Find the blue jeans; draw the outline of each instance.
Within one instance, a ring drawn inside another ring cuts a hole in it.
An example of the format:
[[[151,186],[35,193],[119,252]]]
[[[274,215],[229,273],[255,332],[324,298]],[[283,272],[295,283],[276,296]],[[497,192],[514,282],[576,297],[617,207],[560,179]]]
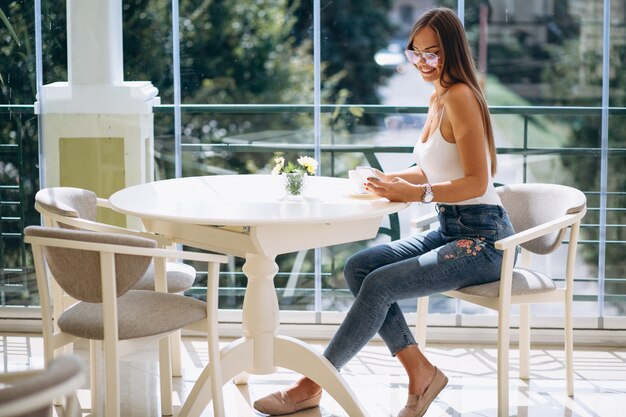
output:
[[[416,342],[396,301],[420,297],[469,286],[491,282],[499,279],[503,252],[495,249],[494,242],[513,234],[513,228],[503,207],[495,205],[454,205],[436,204],[440,226],[437,230],[430,230],[409,238],[378,245],[359,252],[348,259],[344,268],[346,282],[355,299],[345,319],[324,352],[325,357],[339,370],[365,346],[378,331],[393,356],[400,350]]]

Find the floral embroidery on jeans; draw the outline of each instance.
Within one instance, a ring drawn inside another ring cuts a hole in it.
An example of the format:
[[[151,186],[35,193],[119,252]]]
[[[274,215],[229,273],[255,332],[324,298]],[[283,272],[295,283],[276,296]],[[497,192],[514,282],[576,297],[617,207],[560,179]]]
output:
[[[473,238],[461,239],[456,242],[455,253],[444,254],[444,259],[452,259],[464,256],[476,256],[482,249],[486,245],[484,237]]]

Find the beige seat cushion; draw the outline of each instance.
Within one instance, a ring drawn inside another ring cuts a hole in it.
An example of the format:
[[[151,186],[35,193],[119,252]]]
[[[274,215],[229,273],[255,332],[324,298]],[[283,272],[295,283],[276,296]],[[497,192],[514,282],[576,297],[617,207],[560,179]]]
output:
[[[119,339],[124,340],[155,335],[176,330],[207,317],[207,308],[204,302],[184,296],[147,291],[132,290],[118,298],[118,325]],[[80,302],[64,312],[59,319],[58,326],[64,332],[83,338],[99,340],[104,340],[103,315],[102,304]]]
[[[177,293],[186,291],[193,286],[196,276],[196,270],[192,266],[178,262],[167,262],[166,267],[168,291],[170,293]],[[154,264],[150,264],[147,271],[135,285],[132,289],[137,290],[145,290],[154,291],[155,287],[154,278],[155,280]]]
[[[541,293],[553,291],[557,289],[554,281],[544,274],[539,272],[516,267],[513,271],[512,289],[511,293],[513,296],[518,295],[524,295]],[[465,294],[486,297],[498,297],[500,289],[500,280],[494,282],[462,288],[457,291]]]

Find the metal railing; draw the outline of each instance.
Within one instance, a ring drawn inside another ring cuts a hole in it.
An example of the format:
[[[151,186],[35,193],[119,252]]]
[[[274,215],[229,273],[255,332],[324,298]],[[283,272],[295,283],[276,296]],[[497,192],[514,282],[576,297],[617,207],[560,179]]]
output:
[[[27,172],[25,165],[27,157],[24,151],[24,144],[28,142],[28,130],[25,126],[32,122],[35,117],[32,105],[8,105],[0,107],[0,133],[2,126],[12,125],[13,129],[9,137],[2,137],[0,143],[0,218],[0,306],[6,305],[15,299],[20,300],[29,296],[29,279],[28,272],[32,268],[22,233],[28,217],[29,207],[27,203],[27,186],[33,181],[38,184],[38,178],[26,178]]]
[[[521,145],[498,147],[498,154],[520,156],[522,160],[523,181],[527,180],[529,169],[527,159],[538,156],[600,157],[603,150],[598,147],[557,147],[531,146],[530,127],[537,117],[564,118],[588,116],[601,118],[602,109],[598,107],[521,107],[495,106],[490,108],[493,117],[508,116],[521,117],[521,132],[516,141]],[[372,166],[381,168],[380,156],[386,154],[405,154],[413,152],[413,145],[389,145],[354,143],[335,143],[336,128],[333,115],[353,112],[356,108],[363,117],[383,118],[390,115],[407,115],[421,117],[428,111],[425,107],[409,107],[366,105],[323,105],[320,110],[326,118],[326,130],[331,137],[320,146],[321,153],[332,161],[328,175],[334,175],[335,161],[343,155],[349,154],[360,155]],[[216,153],[265,153],[269,156],[276,152],[312,152],[314,148],[312,138],[312,124],[310,128],[289,130],[283,137],[264,135],[260,129],[253,138],[244,135],[230,136],[214,141],[199,138],[193,143],[181,143],[181,152]],[[4,250],[6,242],[12,239],[21,239],[20,231],[25,226],[24,219],[29,216],[24,210],[34,210],[25,200],[34,197],[26,192],[23,185],[26,181],[20,178],[16,184],[0,184],[2,210],[0,251]],[[231,114],[250,115],[313,114],[314,105],[181,105],[181,111],[184,116],[214,117]],[[0,264],[0,306],[5,305],[4,298],[10,292],[27,291],[29,270],[27,250],[22,242],[17,257],[23,261],[18,268],[5,268],[5,264]],[[23,119],[35,119],[33,106],[0,105],[0,117]],[[4,138],[0,139],[0,155],[4,161],[8,154],[23,163],[20,142],[21,138]],[[399,237],[400,231],[397,217],[391,219],[389,227],[380,230],[393,238]],[[174,105],[160,105],[155,108],[155,124],[159,124],[159,117],[173,113]],[[626,245],[626,241],[616,240],[601,242],[597,239],[590,238],[581,240],[581,245],[596,245],[601,244]],[[608,158],[622,158],[626,156],[626,148],[608,148]],[[609,108],[609,117],[626,117],[626,108]],[[613,294],[605,296],[605,301],[626,302],[626,294]],[[626,190],[614,190],[607,193],[609,197],[624,200]],[[623,218],[626,207],[607,207],[618,218]],[[602,226],[595,222],[586,221],[581,227],[592,231]],[[595,301],[594,295],[575,294],[575,299],[582,301]],[[623,222],[605,224],[606,228],[622,230],[625,226]],[[583,190],[591,201],[600,194],[598,190]],[[611,277],[609,282],[626,284],[626,277]],[[20,201],[4,197],[4,192],[16,192]],[[222,287],[224,293],[238,293],[243,289]],[[342,132],[345,137],[358,136],[348,129]],[[579,277],[578,281],[594,281],[597,277]],[[599,208],[590,204],[589,213],[597,213]],[[161,139],[174,141],[173,136],[165,134]],[[15,274],[23,276],[21,280],[14,280]],[[373,126],[373,130],[385,130],[380,126]],[[10,215],[3,210],[11,206]],[[37,183],[37,178],[30,178],[31,183]],[[168,155],[162,154],[161,158],[167,159]],[[18,231],[8,231],[17,227]],[[182,161],[169,161],[176,164]]]

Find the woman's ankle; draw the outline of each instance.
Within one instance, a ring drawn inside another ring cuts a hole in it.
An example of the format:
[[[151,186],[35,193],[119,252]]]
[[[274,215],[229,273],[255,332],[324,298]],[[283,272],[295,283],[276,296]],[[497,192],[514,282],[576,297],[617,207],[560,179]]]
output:
[[[297,403],[308,399],[316,395],[321,392],[322,388],[320,386],[310,379],[305,377],[299,380],[292,385],[286,390],[291,400],[292,401]]]
[[[418,395],[422,395],[426,390],[434,378],[436,373],[436,367],[429,363],[428,365],[420,368],[418,372],[414,373],[413,375],[409,375],[409,384],[408,388],[409,394]]]

